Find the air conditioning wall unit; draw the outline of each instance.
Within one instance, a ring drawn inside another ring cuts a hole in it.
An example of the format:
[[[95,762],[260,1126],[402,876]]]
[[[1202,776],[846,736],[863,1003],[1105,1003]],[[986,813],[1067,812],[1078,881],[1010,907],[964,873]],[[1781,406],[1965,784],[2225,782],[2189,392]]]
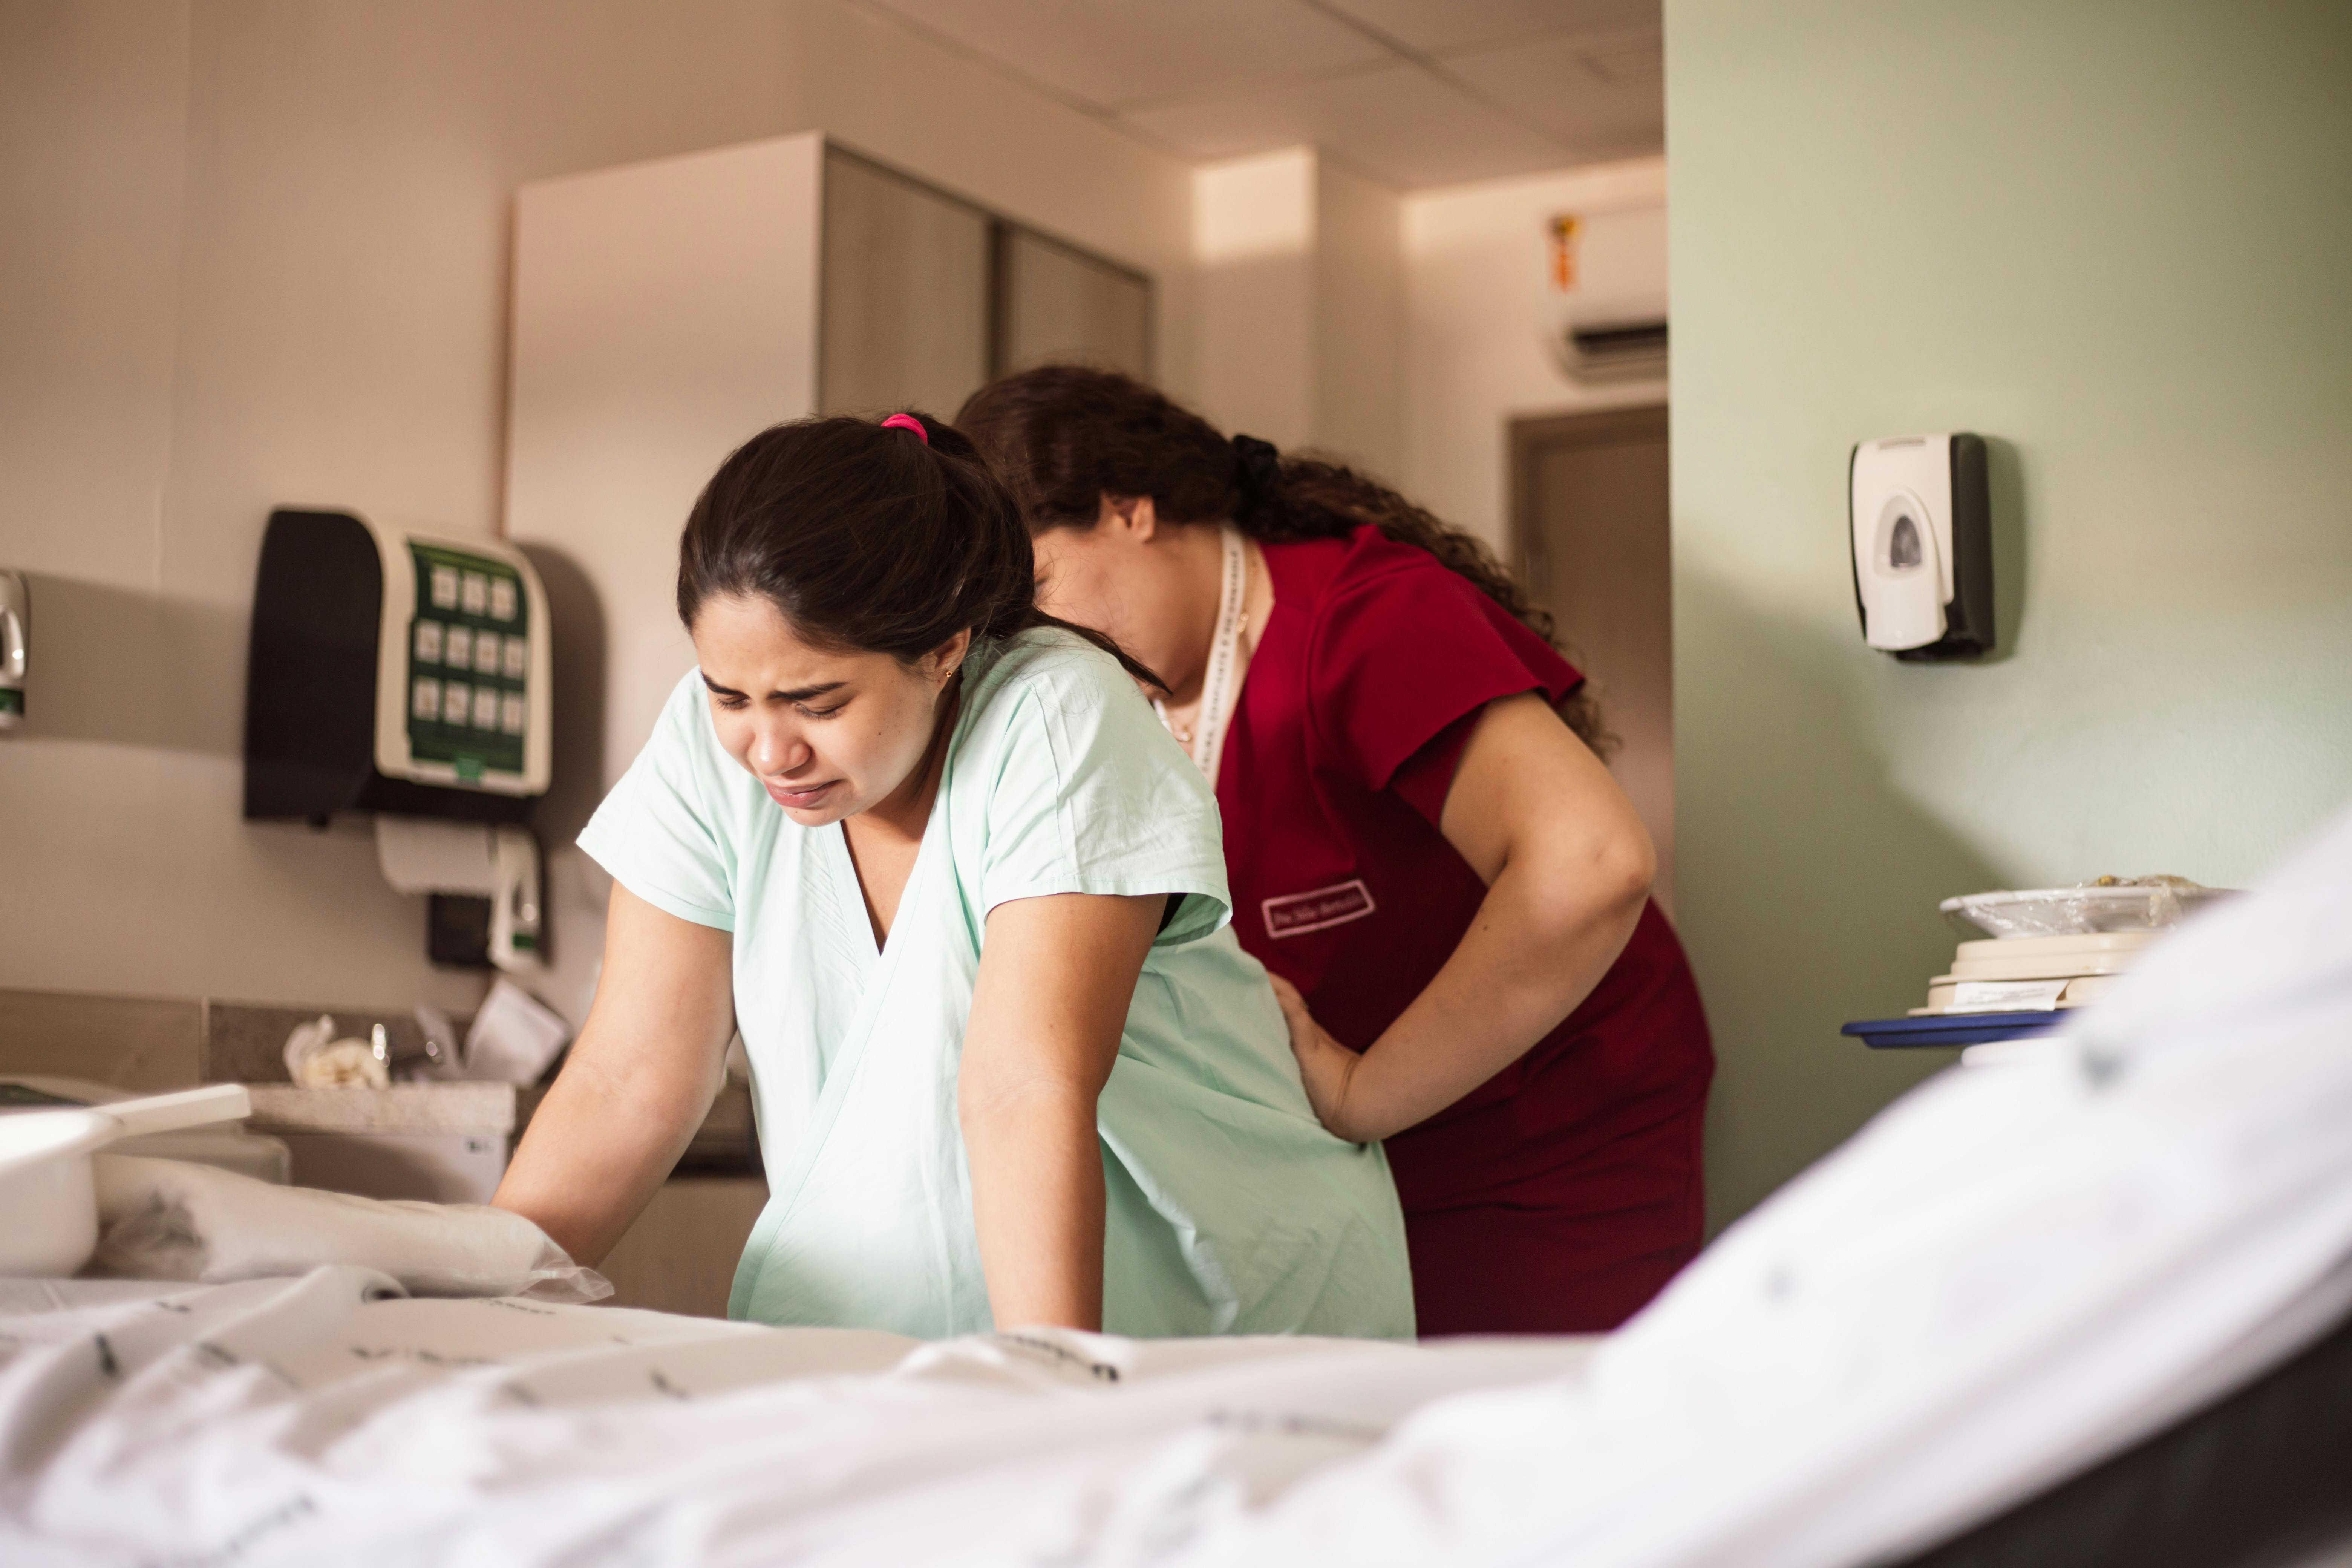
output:
[[[1560,213],[1547,226],[1542,329],[1547,355],[1567,381],[1584,385],[1664,379],[1668,364],[1665,210],[1661,205],[1584,214]]]

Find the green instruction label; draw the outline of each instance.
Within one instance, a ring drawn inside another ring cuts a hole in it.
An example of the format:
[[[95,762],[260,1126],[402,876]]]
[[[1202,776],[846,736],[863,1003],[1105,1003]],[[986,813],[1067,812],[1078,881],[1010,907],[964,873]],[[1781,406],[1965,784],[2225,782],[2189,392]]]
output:
[[[462,784],[478,785],[486,773],[521,773],[530,721],[528,674],[535,651],[531,640],[544,631],[530,625],[528,601],[518,568],[504,560],[412,542],[416,599],[407,633],[407,734],[414,759],[451,764]]]

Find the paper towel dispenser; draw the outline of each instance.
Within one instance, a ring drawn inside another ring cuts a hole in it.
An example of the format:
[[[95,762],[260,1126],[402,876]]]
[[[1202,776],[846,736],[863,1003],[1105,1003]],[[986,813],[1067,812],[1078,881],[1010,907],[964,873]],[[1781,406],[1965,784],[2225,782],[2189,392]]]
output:
[[[1850,457],[1850,542],[1855,600],[1866,643],[1905,660],[1938,660],[1978,656],[1993,648],[1991,551],[1986,443],[1975,434],[1956,433],[1895,437],[1856,445]]]
[[[434,537],[374,525],[352,513],[281,509],[271,514],[262,548],[249,646],[244,815],[249,819],[302,819],[322,824],[338,811],[376,811],[493,823],[519,821],[549,784],[551,666],[545,593],[526,557],[501,540]]]
[[[401,890],[431,893],[427,951],[438,962],[525,967],[539,962],[540,897],[537,847],[520,822],[550,782],[551,660],[547,596],[527,557],[503,540],[430,535],[374,524],[351,512],[278,509],[268,519],[257,580],[247,675],[244,815],[248,820],[300,819],[322,826],[339,812],[375,813],[385,875]]]

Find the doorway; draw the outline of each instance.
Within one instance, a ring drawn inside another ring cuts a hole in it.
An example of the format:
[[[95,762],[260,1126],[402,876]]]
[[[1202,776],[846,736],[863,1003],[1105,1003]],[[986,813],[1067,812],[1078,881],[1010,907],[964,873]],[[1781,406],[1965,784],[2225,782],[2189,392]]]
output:
[[[1671,604],[1666,408],[1662,405],[1516,420],[1509,426],[1512,540],[1516,568],[1536,600],[1552,614],[1571,661],[1589,676],[1607,726],[1620,742],[1610,766],[1651,834],[1657,850],[1656,901],[1670,917],[1674,907],[1674,819]]]

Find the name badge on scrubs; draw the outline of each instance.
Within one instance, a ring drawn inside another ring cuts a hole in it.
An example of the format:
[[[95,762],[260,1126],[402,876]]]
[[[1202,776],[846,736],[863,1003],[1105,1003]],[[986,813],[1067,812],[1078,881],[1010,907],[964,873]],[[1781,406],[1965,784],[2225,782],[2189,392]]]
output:
[[[1334,886],[1262,900],[1262,910],[1269,938],[1278,939],[1303,934],[1364,918],[1376,910],[1375,903],[1363,879],[1357,879]]]

